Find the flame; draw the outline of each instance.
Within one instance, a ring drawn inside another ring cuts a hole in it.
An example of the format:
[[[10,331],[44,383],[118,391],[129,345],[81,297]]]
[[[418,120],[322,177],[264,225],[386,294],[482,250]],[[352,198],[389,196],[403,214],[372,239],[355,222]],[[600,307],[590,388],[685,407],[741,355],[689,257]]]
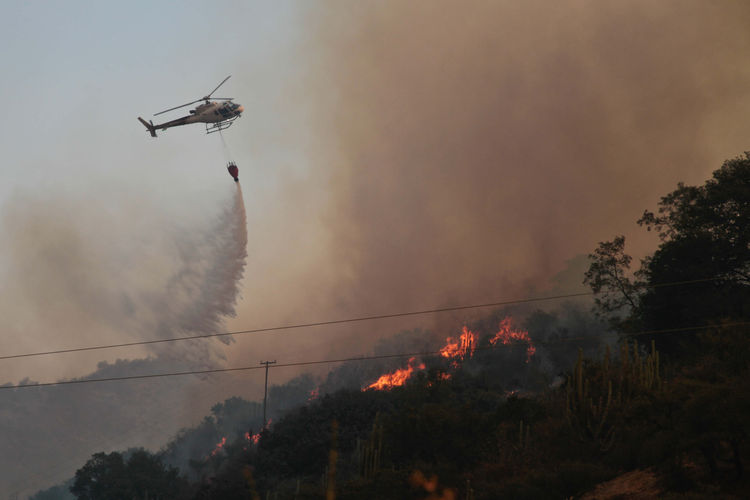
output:
[[[452,376],[450,373],[440,371],[436,373],[436,381],[443,381],[450,380]],[[435,383],[435,381],[430,381],[427,383],[428,387],[433,387]]]
[[[445,346],[438,352],[442,357],[451,360],[451,367],[456,370],[462,361],[473,356],[478,342],[478,335],[470,330],[467,326],[463,326],[461,335],[455,338],[448,336]],[[416,369],[421,370],[425,369],[424,363],[415,366],[415,357],[410,357],[407,367],[382,375],[377,381],[362,389],[363,391],[371,389],[382,390],[404,385]],[[498,342],[509,344],[517,342],[524,342],[528,344],[526,363],[535,354],[536,348],[531,341],[527,331],[517,331],[511,329],[511,318],[507,317],[500,322],[499,331],[490,341],[493,346]],[[452,377],[450,373],[442,372],[438,374],[438,380],[448,380]],[[309,401],[318,397],[318,388],[310,392]]]
[[[260,433],[256,434],[253,434],[249,432],[245,432],[244,436],[245,440],[251,442],[256,445],[257,445],[260,439],[261,435]]]
[[[515,331],[511,329],[511,317],[507,317],[500,322],[498,333],[490,340],[490,344],[494,345],[498,342],[507,345],[517,342],[522,342],[529,343],[526,352],[526,362],[528,363],[536,351],[536,349],[531,340],[528,331],[519,330]]]
[[[379,390],[389,389],[398,386],[402,386],[410,377],[416,368],[420,370],[426,369],[424,363],[421,363],[417,366],[415,366],[415,357],[411,357],[408,361],[408,365],[407,368],[399,369],[392,373],[383,375],[375,382],[366,387],[364,390],[372,389]]]
[[[451,488],[442,488],[442,491],[438,493],[439,485],[437,476],[433,474],[428,479],[421,471],[417,470],[410,475],[409,480],[410,483],[413,488],[420,488],[430,494],[423,500],[456,500],[457,492]]]
[[[319,396],[319,388],[314,388],[316,389],[311,390],[308,397],[307,402],[310,402],[317,399]]]
[[[226,437],[222,437],[221,441],[216,445],[215,449],[211,452],[211,456],[214,456],[222,450],[226,443],[227,439]]]
[[[249,442],[250,442],[256,445],[259,443],[263,430],[267,430],[270,426],[273,421],[270,417],[261,429],[261,431],[257,433],[253,433],[252,431],[248,431],[244,433],[244,439]]]
[[[472,357],[477,343],[477,335],[464,326],[462,330],[462,334],[456,339],[449,337],[446,340],[446,345],[440,351],[440,355],[445,358],[453,359],[452,365],[455,369],[461,360]]]

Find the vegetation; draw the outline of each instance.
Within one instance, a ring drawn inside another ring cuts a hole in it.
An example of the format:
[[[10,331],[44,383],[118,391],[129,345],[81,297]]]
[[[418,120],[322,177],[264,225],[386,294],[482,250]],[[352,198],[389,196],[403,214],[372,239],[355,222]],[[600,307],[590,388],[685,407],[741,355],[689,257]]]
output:
[[[362,390],[359,375],[373,371],[353,364],[332,373],[327,380],[329,391],[311,402],[304,401],[315,381],[305,375],[277,392],[296,399],[270,429],[263,429],[256,445],[251,438],[260,431],[257,404],[234,398],[214,407],[199,428],[183,431],[158,457],[140,450],[129,455],[96,453],[78,472],[71,490],[79,499],[154,498],[423,499],[574,498],[627,471],[646,470],[657,478],[659,497],[750,497],[747,474],[750,397],[746,384],[750,369],[750,154],[726,162],[703,187],[680,186],[661,200],[657,213],[646,212],[638,223],[659,233],[662,244],[632,273],[623,236],[598,245],[584,279],[597,294],[596,311],[622,334],[619,345],[597,351],[602,343],[576,339],[588,328],[578,319],[560,327],[552,313],[537,311],[526,320],[539,344],[536,357],[529,361],[523,348],[485,349],[452,371],[441,357],[425,360],[426,369],[415,374],[405,385],[384,391]],[[498,320],[497,313],[473,326],[486,333]],[[192,456],[190,466],[180,465],[183,478],[171,464],[186,453]],[[565,365],[565,376],[553,384],[557,364]],[[216,453],[208,453],[223,436],[229,439]],[[348,388],[333,390],[335,380],[345,380]]]
[[[706,347],[698,335],[685,334],[686,330],[671,333],[665,330],[692,329],[731,320],[741,323],[750,320],[750,152],[743,156],[726,161],[703,186],[688,186],[678,183],[678,188],[661,199],[657,213],[645,211],[638,224],[657,232],[662,242],[654,253],[643,261],[639,270],[631,275],[629,269],[631,258],[624,251],[625,239],[621,235],[610,242],[602,242],[590,257],[592,262],[584,280],[599,294],[597,305],[600,314],[608,317],[624,331],[643,333],[636,338],[645,345],[655,339],[660,349],[672,356],[687,356],[700,352]],[[658,335],[648,335],[649,331],[657,331]]]
[[[74,484],[69,489],[79,500],[94,500],[107,498],[113,500],[139,498],[164,499],[173,498],[187,493],[187,481],[179,477],[177,469],[164,466],[158,458],[144,450],[134,450],[127,459],[121,453],[115,452],[109,454],[101,453],[94,454],[81,469],[76,472]]]

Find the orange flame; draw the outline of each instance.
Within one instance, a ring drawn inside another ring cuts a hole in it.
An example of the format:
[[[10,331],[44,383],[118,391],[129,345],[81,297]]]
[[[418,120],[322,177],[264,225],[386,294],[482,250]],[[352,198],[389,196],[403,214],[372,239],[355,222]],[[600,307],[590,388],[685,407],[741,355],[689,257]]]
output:
[[[227,439],[226,437],[222,437],[221,441],[216,445],[215,449],[211,452],[211,456],[214,456],[222,450],[226,443]]]
[[[436,381],[443,381],[450,380],[452,376],[449,373],[445,372],[437,372],[436,375]],[[433,386],[435,382],[431,381],[427,383],[428,387],[432,387]]]
[[[244,436],[245,440],[251,442],[256,445],[257,445],[260,439],[261,435],[260,433],[256,434],[252,434],[249,432],[245,432]]]
[[[424,500],[456,500],[456,491],[451,488],[443,488],[442,491],[438,492],[439,487],[438,478],[433,474],[428,478],[420,471],[419,470],[412,472],[409,478],[410,485],[415,488],[421,488],[429,494]]]
[[[408,364],[407,368],[399,369],[392,373],[383,375],[375,382],[366,387],[364,390],[374,389],[379,390],[389,389],[398,386],[402,386],[410,377],[416,368],[420,370],[426,369],[424,363],[421,363],[417,366],[414,365],[416,357],[412,357],[408,360]]]
[[[507,317],[500,322],[498,333],[490,340],[490,344],[494,345],[498,342],[507,345],[517,342],[529,343],[526,352],[526,362],[528,363],[536,351],[536,349],[531,340],[528,331],[520,330],[515,331],[511,329],[511,317]]]
[[[307,402],[310,402],[318,398],[319,396],[319,388],[314,388],[316,389],[311,390],[308,397]]]
[[[477,335],[464,326],[462,330],[462,333],[459,338],[448,337],[446,340],[446,346],[440,350],[440,355],[444,357],[444,358],[453,359],[452,366],[457,367],[458,365],[458,361],[466,359],[468,357],[472,357],[477,343]]]

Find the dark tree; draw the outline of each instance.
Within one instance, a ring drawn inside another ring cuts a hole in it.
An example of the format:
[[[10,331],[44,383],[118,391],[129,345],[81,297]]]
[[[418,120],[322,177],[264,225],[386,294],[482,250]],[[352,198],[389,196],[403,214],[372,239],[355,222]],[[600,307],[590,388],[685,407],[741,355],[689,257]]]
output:
[[[638,272],[634,277],[630,271],[631,256],[624,252],[625,236],[619,236],[610,242],[601,242],[595,251],[589,257],[591,264],[585,274],[584,283],[590,286],[592,290],[597,296],[595,297],[596,311],[599,316],[609,319],[613,326],[621,326],[624,317],[631,317],[633,312],[637,311],[642,283],[637,280]]]
[[[121,454],[117,452],[108,454],[100,453],[94,454],[81,469],[76,471],[74,484],[69,490],[80,500],[99,500],[109,499],[116,500],[120,499],[127,500],[130,492],[125,463]]]
[[[599,314],[609,318],[621,331],[656,330],[658,334],[637,336],[640,342],[649,343],[653,337],[663,353],[682,352],[684,348],[697,347],[695,329],[722,321],[743,321],[750,318],[750,152],[743,156],[726,161],[703,186],[687,186],[680,183],[676,189],[661,199],[657,212],[645,211],[638,223],[649,230],[656,230],[662,241],[653,255],[643,261],[641,269],[629,277],[630,256],[624,253],[624,237],[620,236],[609,242],[604,242],[590,255],[591,263],[584,280],[598,296],[596,302]],[[687,330],[671,333],[664,331],[682,328]]]
[[[186,481],[178,476],[177,469],[164,466],[158,457],[144,450],[135,450],[126,462],[122,454],[115,452],[109,454],[95,453],[80,470],[76,471],[74,484],[69,490],[80,500],[127,500],[180,498],[186,493],[187,485]]]
[[[697,327],[724,320],[746,320],[750,315],[750,152],[744,156],[726,161],[703,186],[687,186],[679,183],[677,189],[661,199],[657,213],[646,211],[638,223],[650,230],[656,230],[663,241],[656,252],[644,263],[643,274],[651,285],[641,298],[640,316],[647,329],[665,329],[685,327]],[[662,336],[661,348],[665,349],[692,344],[693,335]],[[672,286],[659,286],[673,283],[679,284]]]

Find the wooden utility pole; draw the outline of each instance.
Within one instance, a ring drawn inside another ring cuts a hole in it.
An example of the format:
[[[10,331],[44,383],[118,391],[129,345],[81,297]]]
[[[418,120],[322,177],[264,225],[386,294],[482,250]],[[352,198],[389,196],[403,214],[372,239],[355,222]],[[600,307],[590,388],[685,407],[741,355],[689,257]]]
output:
[[[263,410],[263,426],[265,427],[267,422],[266,417],[267,390],[268,376],[268,370],[270,364],[275,364],[276,360],[272,361],[261,361],[260,364],[265,366],[265,387],[264,391]]]

